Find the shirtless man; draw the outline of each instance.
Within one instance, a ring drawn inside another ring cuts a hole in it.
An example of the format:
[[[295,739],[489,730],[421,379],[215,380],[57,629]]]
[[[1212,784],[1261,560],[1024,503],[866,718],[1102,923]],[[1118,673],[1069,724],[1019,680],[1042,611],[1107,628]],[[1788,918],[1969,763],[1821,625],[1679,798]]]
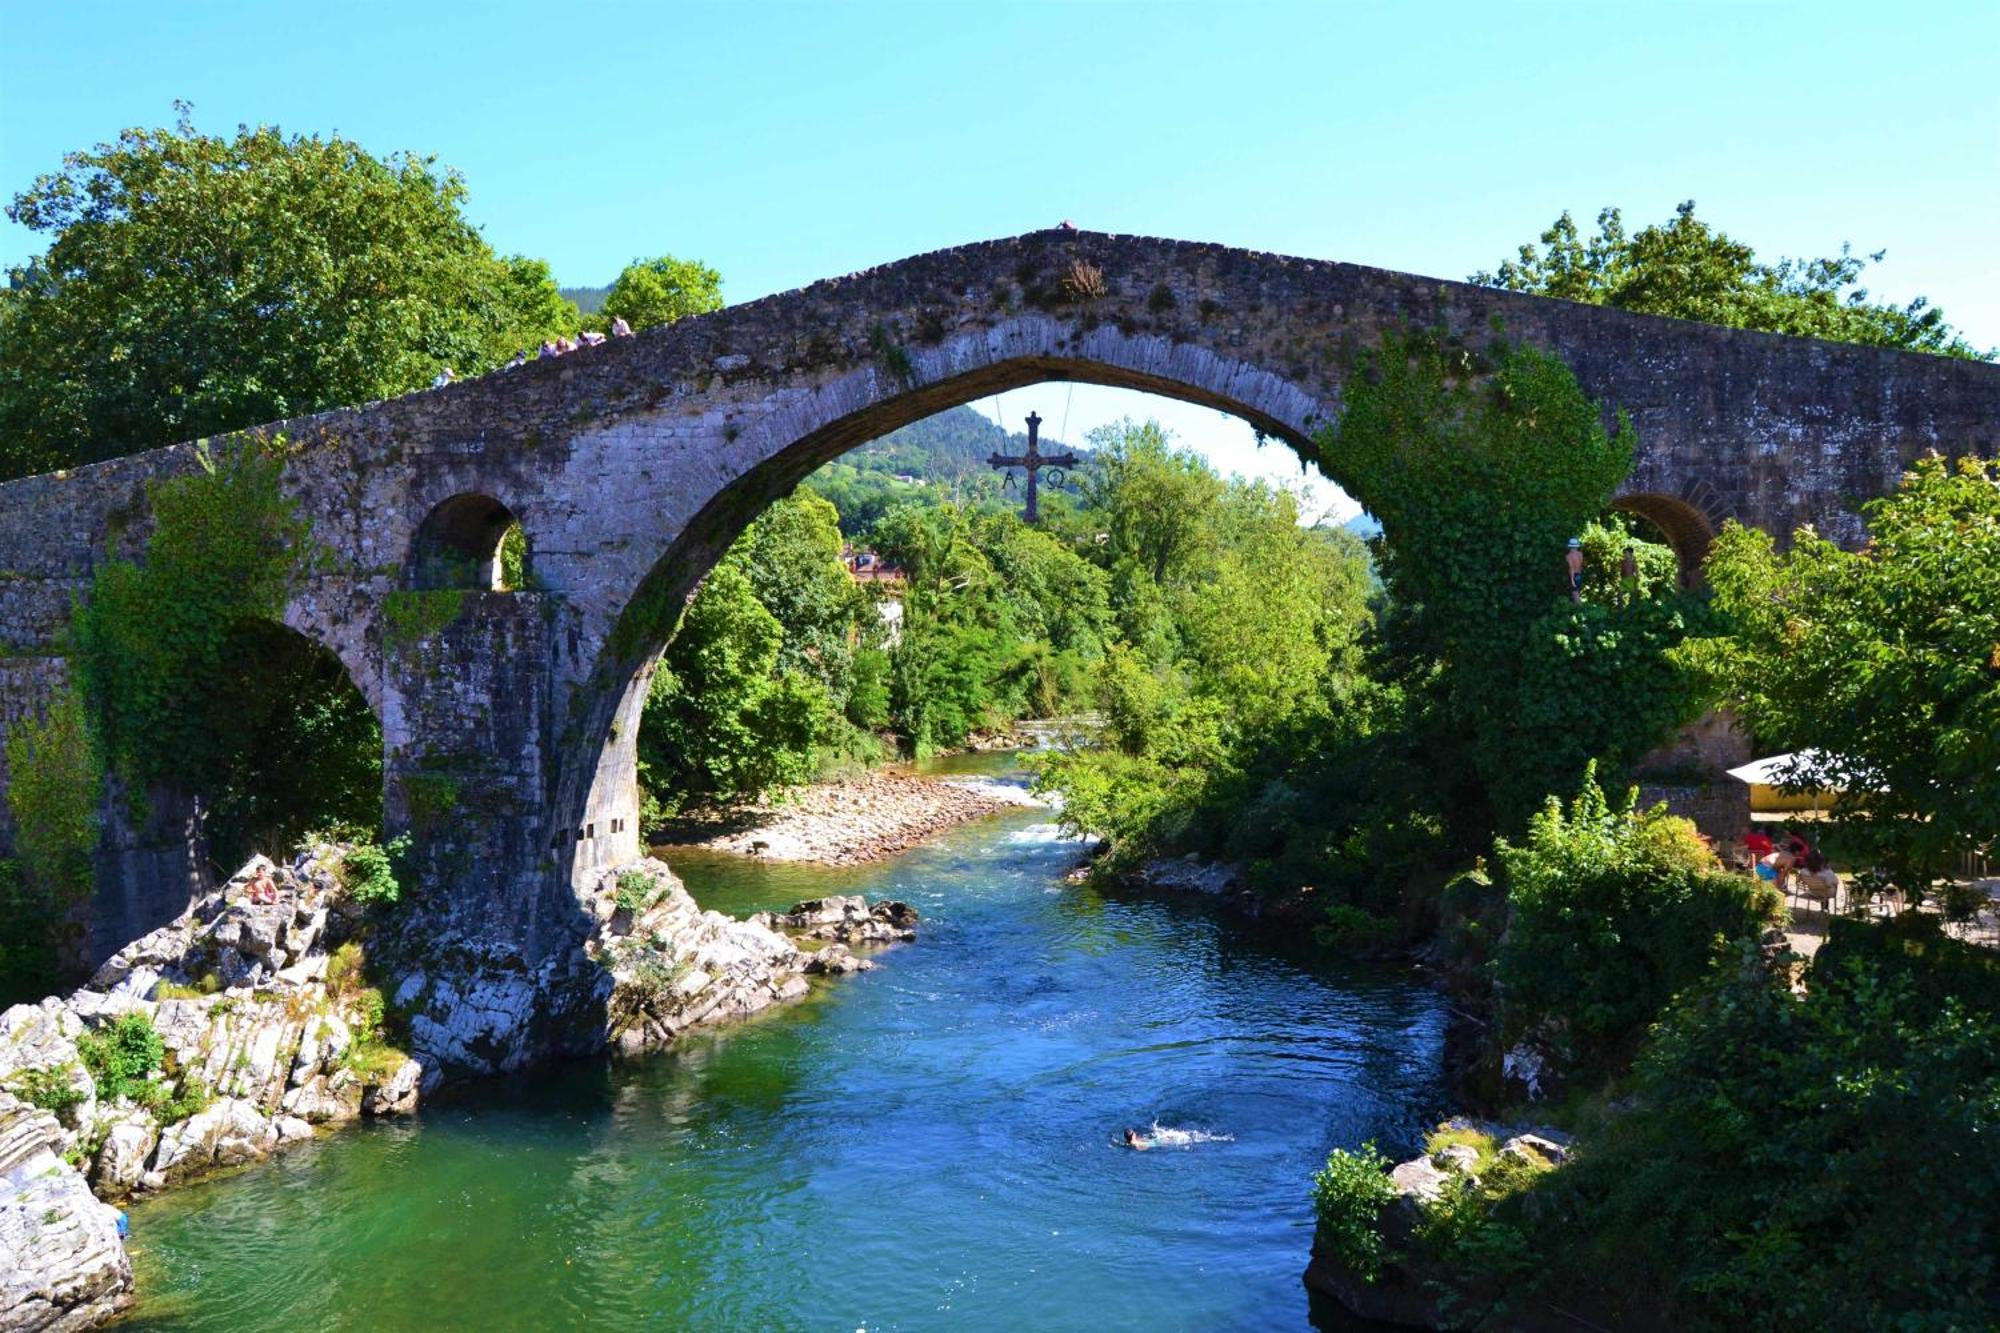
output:
[[[1581,541],[1577,538],[1572,538],[1568,541],[1565,559],[1568,576],[1569,595],[1572,602],[1580,603],[1584,560]]]
[[[1140,1151],[1148,1150],[1152,1146],[1137,1130],[1128,1127],[1124,1132],[1123,1141],[1125,1146]]]

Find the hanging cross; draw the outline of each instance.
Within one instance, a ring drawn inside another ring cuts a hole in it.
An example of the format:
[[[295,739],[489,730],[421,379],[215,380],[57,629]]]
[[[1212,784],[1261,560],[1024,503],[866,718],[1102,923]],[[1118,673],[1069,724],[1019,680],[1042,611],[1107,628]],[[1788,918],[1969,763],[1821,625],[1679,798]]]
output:
[[[1078,459],[1072,454],[1043,455],[1038,448],[1038,430],[1041,418],[1032,412],[1027,419],[1028,441],[1024,455],[1004,455],[996,452],[989,457],[989,465],[997,470],[1022,466],[1026,471],[1026,500],[1024,514],[1025,521],[1032,526],[1039,521],[1038,501],[1039,473],[1044,468],[1076,468]]]

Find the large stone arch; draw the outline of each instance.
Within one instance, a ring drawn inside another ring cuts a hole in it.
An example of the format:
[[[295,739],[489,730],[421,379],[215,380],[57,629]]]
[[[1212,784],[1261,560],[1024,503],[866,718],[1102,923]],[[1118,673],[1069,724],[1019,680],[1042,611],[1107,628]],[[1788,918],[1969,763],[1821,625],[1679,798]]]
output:
[[[1310,460],[1323,403],[1289,380],[1215,351],[1154,336],[1132,337],[1107,324],[1080,334],[1060,320],[1027,318],[910,353],[908,365],[886,376],[880,366],[865,366],[833,380],[790,409],[740,427],[732,443],[758,461],[714,493],[678,527],[662,532],[664,547],[620,608],[582,695],[577,761],[594,745],[596,762],[570,762],[555,797],[563,825],[608,831],[573,845],[569,880],[580,885],[599,867],[639,854],[635,740],[651,674],[688,600],[721,556],[756,516],[821,466],[851,449],[935,413],[1038,382],[1072,380],[1143,391],[1229,412]]]

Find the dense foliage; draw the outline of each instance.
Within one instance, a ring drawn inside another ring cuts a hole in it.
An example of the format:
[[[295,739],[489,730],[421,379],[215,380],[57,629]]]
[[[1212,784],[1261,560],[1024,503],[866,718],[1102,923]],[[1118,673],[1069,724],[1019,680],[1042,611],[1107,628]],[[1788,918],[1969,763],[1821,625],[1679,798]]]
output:
[[[1592,772],[1568,810],[1552,796],[1519,843],[1500,840],[1495,851],[1508,890],[1509,922],[1495,956],[1504,1042],[1529,1035],[1544,1050],[1561,1054],[1568,1070],[1618,1068],[1670,998],[1704,974],[1717,943],[1753,938],[1779,915],[1780,897],[1753,877],[1723,872],[1691,823],[1660,810],[1637,810],[1631,798],[1613,804],[1598,786]]]
[[[13,199],[8,217],[52,238],[46,253],[11,274],[13,290],[0,306],[0,476],[40,472],[316,410],[409,392],[450,366],[462,374],[495,366],[513,350],[574,325],[574,314],[537,261],[498,258],[463,215],[465,183],[431,159],[401,153],[380,160],[345,138],[286,135],[274,127],[242,128],[229,138],[199,132],[184,105],[174,128],[128,129],[116,141],[74,154]]]
[[[1510,290],[1736,327],[1966,357],[1980,356],[1924,297],[1902,306],[1875,302],[1860,284],[1869,264],[1882,260],[1883,252],[1857,257],[1844,245],[1838,257],[1760,262],[1751,248],[1697,218],[1693,201],[1680,204],[1673,219],[1629,234],[1616,207],[1600,211],[1597,234],[1585,240],[1567,210],[1541,236],[1539,245],[1521,245],[1516,258],[1469,280]]]
[[[292,582],[312,557],[308,525],[280,488],[281,455],[247,446],[192,474],[155,485],[149,492],[155,520],[143,563],[111,559],[100,564],[72,626],[74,660],[106,764],[122,779],[128,798],[142,806],[148,789],[166,787],[200,797],[208,813],[207,831],[214,854],[230,863],[257,846],[287,846],[308,828],[341,822],[374,828],[380,821],[380,735],[372,714],[335,659],[278,623]]]
[[[1381,1214],[1396,1195],[1386,1173],[1391,1162],[1370,1141],[1357,1152],[1335,1149],[1314,1179],[1313,1199],[1320,1243],[1329,1246],[1365,1280],[1377,1278],[1387,1246],[1379,1228]]]
[[[1896,493],[1865,506],[1870,541],[1865,551],[1849,552],[1805,528],[1782,555],[1769,535],[1731,524],[1718,539],[1708,573],[1732,633],[1704,647],[1727,695],[1758,736],[1777,749],[1814,753],[1789,776],[1799,784],[1858,794],[1843,806],[1843,835],[1854,859],[1884,864],[1898,885],[1918,897],[1964,853],[1976,850],[2000,831],[2000,596],[2000,463],[1922,460]]]
[[[7,802],[13,825],[14,860],[0,863],[0,1006],[41,996],[60,977],[85,965],[80,946],[87,924],[86,911],[92,890],[103,772],[79,694],[66,683],[50,696],[42,713],[23,716],[5,730]]]
[[[697,261],[680,260],[668,254],[651,259],[635,260],[621,272],[604,295],[599,311],[604,322],[622,316],[634,332],[722,308],[721,273]]]
[[[733,800],[811,778],[824,759],[851,749],[849,711],[859,693],[865,727],[881,720],[866,714],[880,688],[877,662],[857,663],[878,637],[873,606],[845,571],[835,510],[823,499],[805,493],[775,504],[748,529],[702,585],[652,678],[638,740],[643,783],[655,809],[672,810],[688,797]]]
[[[1150,423],[1095,437],[1094,467],[1085,484],[1086,518],[1103,533],[1086,547],[1108,590],[1107,648],[1092,673],[1092,692],[1104,718],[1104,746],[1053,754],[1045,760],[1038,781],[1064,793],[1064,823],[1111,839],[1113,865],[1167,849],[1212,850],[1243,821],[1213,815],[1221,807],[1241,807],[1260,795],[1254,775],[1273,747],[1328,719],[1330,695],[1353,671],[1356,643],[1368,618],[1369,564],[1360,542],[1338,530],[1300,528],[1294,498],[1260,483],[1224,481],[1192,451],[1179,449]]]
[[[1852,1329],[1985,1326],[2000,1306],[2000,1277],[1991,1260],[2000,1213],[2000,1015],[1955,996],[1924,1002],[1910,974],[1887,956],[1862,953],[1816,963],[1803,994],[1758,969],[1724,968],[1670,1012],[1638,1068],[1636,1110],[1611,1122],[1556,1196],[1567,1266],[1616,1290],[1661,1292],[1682,1327]]]
[[[76,1042],[80,1060],[91,1075],[100,1101],[109,1104],[122,1096],[141,1101],[150,1074],[164,1065],[165,1044],[145,1012],[133,1012],[122,1015],[97,1031],[81,1034]]]

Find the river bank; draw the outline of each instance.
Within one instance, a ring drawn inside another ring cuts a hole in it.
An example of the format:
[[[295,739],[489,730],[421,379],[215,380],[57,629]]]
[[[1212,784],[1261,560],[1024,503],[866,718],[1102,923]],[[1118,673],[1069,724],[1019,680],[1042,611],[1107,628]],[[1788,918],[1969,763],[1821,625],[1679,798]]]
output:
[[[389,924],[346,884],[343,848],[327,844],[278,866],[261,857],[178,919],[121,949],[77,992],[0,1012],[0,1333],[86,1328],[111,1316],[128,1300],[133,1280],[113,1203],[263,1160],[342,1126],[410,1114],[464,1065],[449,1059],[464,1033],[429,1023],[424,975],[410,972],[391,992],[370,955],[396,955]],[[630,1054],[669,1047],[685,1035],[807,996],[810,976],[863,971],[873,964],[850,948],[914,939],[915,914],[904,904],[870,904],[853,897],[816,901],[748,922],[700,908],[664,863],[643,860],[609,870],[582,903],[598,924],[582,949],[595,974],[596,1048]],[[474,1028],[495,998],[472,994],[444,1007]]]
[[[652,831],[652,842],[670,859],[676,847],[828,866],[859,866],[896,856],[956,826],[1018,807],[1039,805],[1022,784],[988,776],[946,776],[897,767],[806,785],[771,801],[722,809],[697,810],[670,820]]]

